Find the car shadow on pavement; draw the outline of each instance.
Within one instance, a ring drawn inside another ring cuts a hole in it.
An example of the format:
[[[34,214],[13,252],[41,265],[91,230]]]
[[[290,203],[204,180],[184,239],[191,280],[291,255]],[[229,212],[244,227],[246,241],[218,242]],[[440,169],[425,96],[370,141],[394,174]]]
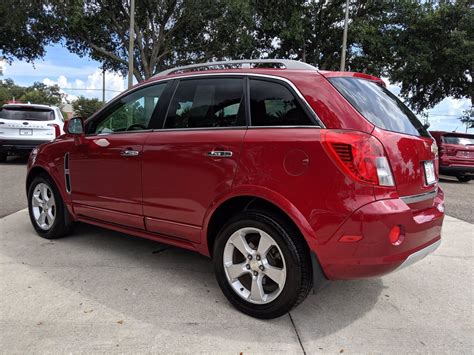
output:
[[[8,156],[6,162],[0,163],[0,167],[2,165],[23,165],[27,164],[28,160],[28,155],[17,155],[13,156]]]
[[[266,330],[259,333],[255,341],[276,344],[288,341],[274,335],[284,332],[295,335],[287,316],[269,321],[257,320],[240,313],[229,304],[221,292],[215,279],[211,260],[196,253],[97,227],[78,223],[72,236],[50,241],[38,238],[27,220],[27,214],[24,210],[24,224],[20,233],[11,230],[2,238],[3,248],[2,252],[17,263],[22,263],[60,289],[67,288],[70,293],[81,300],[72,306],[87,313],[100,305],[101,312],[117,312],[123,314],[124,320],[153,325],[168,332],[192,337],[204,332],[209,335],[230,339],[235,336],[235,329],[245,324],[239,333],[248,333],[248,340],[256,336],[254,330],[266,322]],[[304,302],[291,312],[297,328],[304,327],[311,330],[313,339],[325,336],[346,327],[361,317],[375,306],[384,287],[381,279],[333,282],[317,294],[310,294]]]

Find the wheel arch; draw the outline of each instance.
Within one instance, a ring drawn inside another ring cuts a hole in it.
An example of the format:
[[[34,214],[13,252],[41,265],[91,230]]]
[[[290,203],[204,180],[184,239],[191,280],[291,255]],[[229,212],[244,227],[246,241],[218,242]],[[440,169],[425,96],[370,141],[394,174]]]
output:
[[[254,190],[253,193],[235,193],[215,203],[206,217],[203,232],[204,251],[211,257],[215,240],[221,227],[225,224],[227,220],[226,216],[234,215],[239,212],[254,208],[266,210],[283,219],[294,227],[299,232],[311,251],[311,240],[314,239],[314,232],[302,213],[298,209],[282,196],[266,189],[256,193]]]
[[[69,197],[65,192],[63,186],[57,179],[55,175],[48,169],[41,165],[35,165],[29,169],[27,175],[25,189],[26,187],[26,194],[28,194],[28,190],[30,185],[36,176],[43,174],[47,176],[53,181],[56,186],[56,188],[59,192],[66,208],[71,216],[74,216]]]

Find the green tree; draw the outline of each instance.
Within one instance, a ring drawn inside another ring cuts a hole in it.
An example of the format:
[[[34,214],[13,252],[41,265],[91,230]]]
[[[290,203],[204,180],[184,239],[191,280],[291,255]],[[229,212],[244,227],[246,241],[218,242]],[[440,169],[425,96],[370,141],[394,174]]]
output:
[[[32,86],[26,88],[25,92],[19,99],[20,101],[25,102],[29,102],[35,104],[42,104],[49,105],[60,106],[65,95],[61,93],[58,85],[49,86],[39,82],[35,82]]]
[[[39,82],[35,82],[31,87],[22,87],[16,84],[10,79],[0,80],[0,104],[3,104],[9,101],[15,100],[21,102],[29,102],[35,104],[39,104],[60,106],[65,95],[61,93],[58,85],[49,86]]]
[[[400,7],[395,17],[400,26],[396,29],[392,45],[393,59],[388,71],[391,81],[401,83],[401,95],[405,97],[412,108],[419,112],[424,109],[432,107],[448,96],[456,98],[469,98],[474,105],[474,88],[472,80],[474,73],[474,5],[468,0],[456,1],[430,1],[422,2],[413,6]]]
[[[168,67],[186,63],[203,61],[217,58],[251,56],[256,48],[251,30],[253,21],[252,14],[248,1],[222,0],[144,0],[136,2],[135,21],[135,46],[132,54],[135,60],[133,74],[139,82]],[[105,68],[126,73],[128,69],[129,23],[130,23],[129,0],[98,0],[94,1],[74,0],[65,1],[57,0],[52,8],[58,18],[61,19],[66,46],[69,50],[82,56],[86,55],[102,62]]]
[[[45,52],[45,46],[52,41],[56,41],[60,39],[60,32],[57,28],[61,25],[53,15],[45,1],[18,0],[10,1],[0,1],[0,57],[4,57],[7,61],[11,61],[15,58],[30,61],[44,56]]]
[[[4,79],[6,80],[0,80],[0,105],[2,105],[9,101],[14,100],[12,99],[19,100],[21,96],[23,96],[25,92],[25,88],[20,86],[16,85],[13,80],[9,79]]]
[[[97,99],[96,98],[92,99],[85,98],[84,96],[79,96],[76,100],[72,102],[72,106],[75,114],[86,119],[87,118],[89,117],[103,106],[103,103]]]

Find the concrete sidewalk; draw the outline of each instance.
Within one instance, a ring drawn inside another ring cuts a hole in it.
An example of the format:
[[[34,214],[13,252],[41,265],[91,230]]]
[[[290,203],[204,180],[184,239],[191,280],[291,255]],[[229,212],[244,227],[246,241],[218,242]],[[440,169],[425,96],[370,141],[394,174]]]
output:
[[[380,279],[332,283],[318,295],[312,295],[289,315],[270,321],[260,321],[241,314],[228,303],[217,286],[210,260],[190,252],[86,225],[79,225],[74,235],[60,240],[49,241],[39,238],[31,226],[25,209],[0,220],[0,353],[47,352],[124,352],[235,353],[387,353],[472,353],[474,335],[473,298],[474,280],[473,259],[474,225],[450,217],[446,218],[442,245],[435,253],[412,267]]]

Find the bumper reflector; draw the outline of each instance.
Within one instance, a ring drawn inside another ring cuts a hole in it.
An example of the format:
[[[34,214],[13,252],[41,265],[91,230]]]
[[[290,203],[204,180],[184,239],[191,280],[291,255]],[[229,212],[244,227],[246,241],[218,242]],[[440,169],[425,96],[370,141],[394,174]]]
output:
[[[339,242],[350,243],[357,242],[363,239],[363,236],[359,235],[343,235],[339,240]]]
[[[389,233],[389,239],[391,243],[392,244],[396,246],[400,245],[403,241],[404,239],[404,235],[402,234],[402,230],[400,226],[393,226]]]

